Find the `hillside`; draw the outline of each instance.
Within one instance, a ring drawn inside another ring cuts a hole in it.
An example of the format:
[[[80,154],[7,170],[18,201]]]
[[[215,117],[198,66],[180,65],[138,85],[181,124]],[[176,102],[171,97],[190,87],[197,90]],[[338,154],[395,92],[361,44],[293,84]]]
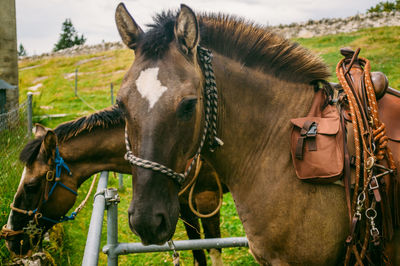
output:
[[[114,84],[114,100],[125,73],[134,59],[134,53],[127,49],[118,49],[84,55],[48,57],[36,59],[27,59],[19,61],[20,102],[24,101],[28,91],[34,93],[34,120],[52,128],[64,121],[101,109],[110,105],[110,83]],[[293,39],[321,56],[331,68],[333,76],[336,63],[341,59],[339,49],[346,46],[354,48],[361,47],[361,56],[371,60],[372,71],[382,71],[388,76],[391,87],[400,88],[400,27],[383,27],[360,30],[356,32],[303,39]],[[87,207],[81,212],[76,221],[65,223],[63,227],[65,231],[64,242],[59,245],[50,245],[50,252],[59,265],[79,265],[81,261],[90,217],[92,203],[88,202]],[[225,195],[221,221],[223,237],[232,236],[243,236],[244,232],[237,216],[231,196]],[[130,199],[131,190],[129,177],[127,175],[124,181],[127,186],[127,190],[121,193],[121,203],[119,207],[119,242],[139,241],[130,231],[126,218],[126,214]],[[156,264],[170,264],[172,260],[171,255],[167,253],[120,256],[121,265],[137,264],[141,265]],[[225,249],[223,253],[223,259],[228,265],[254,264],[254,260],[246,249]],[[17,163],[9,168],[16,168],[10,190],[15,191],[18,185],[22,167],[21,163]],[[180,220],[178,230],[173,239],[187,239]],[[188,265],[192,263],[191,252],[181,252],[181,257],[184,263]],[[8,256],[3,239],[0,243],[0,262]],[[0,200],[0,210],[7,210],[12,197]],[[81,187],[78,203],[84,196],[90,184],[89,180]],[[75,69],[78,69],[78,97],[75,96]],[[47,118],[46,115],[63,114],[62,118]],[[110,186],[117,186],[117,180],[110,177]],[[105,265],[106,257],[102,254],[100,265]],[[1,225],[6,222],[6,216],[2,215],[0,221]],[[337,81],[334,75],[330,81]],[[104,241],[107,236],[103,233]]]

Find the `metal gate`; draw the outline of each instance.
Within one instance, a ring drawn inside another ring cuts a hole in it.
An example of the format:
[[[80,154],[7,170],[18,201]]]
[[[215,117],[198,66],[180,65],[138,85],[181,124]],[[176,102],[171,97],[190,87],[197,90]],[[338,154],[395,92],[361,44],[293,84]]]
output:
[[[108,180],[108,172],[101,172],[96,193],[94,197],[93,209],[88,234],[82,265],[98,265],[101,235],[104,213],[107,208],[107,243],[102,250],[108,257],[108,265],[118,265],[118,256],[131,253],[161,252],[170,251],[174,249],[167,244],[161,245],[153,245],[145,246],[140,243],[118,243],[118,218],[117,220],[119,197],[116,188],[107,188]],[[222,238],[174,241],[175,250],[191,250],[217,248],[240,247],[248,247],[248,242],[246,237],[233,237],[229,238]]]

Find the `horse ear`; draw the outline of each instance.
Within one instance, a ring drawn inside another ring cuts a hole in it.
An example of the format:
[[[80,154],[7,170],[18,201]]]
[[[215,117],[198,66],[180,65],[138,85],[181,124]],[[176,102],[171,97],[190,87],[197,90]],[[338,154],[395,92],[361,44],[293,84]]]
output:
[[[143,32],[141,28],[140,28],[132,17],[127,10],[124,4],[122,3],[121,3],[117,6],[115,14],[115,19],[118,30],[123,42],[127,46],[131,49],[136,49],[138,40]]]
[[[41,153],[44,155],[46,160],[52,160],[55,158],[55,154],[57,145],[57,137],[54,132],[55,131],[49,130],[48,130],[45,135],[43,141],[41,145],[40,152]]]
[[[51,129],[47,128],[44,126],[38,123],[36,123],[34,129],[35,138],[37,137],[44,136],[47,132],[47,131]]]
[[[199,27],[197,19],[195,13],[186,5],[182,4],[181,9],[178,15],[175,25],[174,34],[175,32],[175,37],[178,42],[180,49],[186,54],[193,51],[197,46],[199,42],[200,38],[199,33]]]

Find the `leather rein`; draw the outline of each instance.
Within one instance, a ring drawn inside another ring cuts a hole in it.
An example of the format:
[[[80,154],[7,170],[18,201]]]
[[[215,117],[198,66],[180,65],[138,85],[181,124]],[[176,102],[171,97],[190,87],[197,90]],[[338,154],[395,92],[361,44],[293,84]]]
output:
[[[214,72],[212,66],[212,55],[211,51],[198,45],[198,52],[200,61],[201,61],[205,78],[204,90],[205,102],[205,124],[199,146],[191,162],[184,173],[178,173],[171,169],[161,164],[135,156],[132,151],[128,136],[127,127],[125,127],[125,143],[127,152],[124,157],[131,165],[153,170],[161,173],[173,179],[180,187],[182,185],[189,174],[201,153],[207,137],[208,135],[209,143],[209,148],[212,153],[218,147],[223,145],[223,141],[217,137],[217,124],[218,102],[218,92],[217,90]]]
[[[385,131],[385,126],[379,119],[377,102],[370,74],[370,63],[366,58],[358,58],[360,49],[354,52],[350,50],[344,49],[340,51],[346,57],[337,64],[336,73],[343,90],[342,104],[346,101],[350,110],[350,117],[354,133],[356,177],[352,198],[348,191],[346,193],[350,217],[350,233],[346,240],[347,250],[344,264],[348,266],[353,256],[358,265],[363,265],[364,259],[371,263],[374,259],[368,255],[369,250],[380,250],[381,254],[379,260],[387,261],[388,259],[384,251],[384,240],[391,240],[393,233],[392,223],[385,224],[385,213],[391,212],[385,188],[385,176],[390,176],[395,172],[395,167],[392,154],[387,145],[387,137]],[[388,167],[381,165],[383,160],[387,161]],[[348,184],[350,177],[346,177]],[[349,190],[349,183],[345,189]]]

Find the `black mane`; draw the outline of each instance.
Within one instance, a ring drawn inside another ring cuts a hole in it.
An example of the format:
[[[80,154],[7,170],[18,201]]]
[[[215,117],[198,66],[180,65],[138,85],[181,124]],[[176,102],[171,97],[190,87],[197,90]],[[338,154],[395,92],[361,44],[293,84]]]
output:
[[[78,135],[83,132],[89,132],[95,128],[111,128],[125,123],[124,117],[121,110],[115,105],[87,116],[81,117],[75,120],[66,122],[61,124],[54,129],[54,131],[57,136],[58,142],[61,143],[66,141],[73,137]],[[43,142],[44,136],[40,136],[28,142],[21,152],[19,157],[22,162],[30,166],[36,159],[38,155],[40,150],[41,144]]]
[[[318,57],[296,43],[293,43],[268,29],[247,21],[242,18],[221,14],[203,14],[198,17],[200,27],[201,45],[225,56],[233,59],[248,67],[257,68],[281,78],[296,82],[301,82],[310,83],[315,80],[326,80],[330,75],[330,71],[324,62]],[[159,14],[154,17],[154,24],[147,25],[150,29],[138,40],[138,50],[142,53],[149,59],[157,59],[162,58],[165,53],[169,48],[169,44],[174,40],[174,26],[178,12],[168,11]]]

